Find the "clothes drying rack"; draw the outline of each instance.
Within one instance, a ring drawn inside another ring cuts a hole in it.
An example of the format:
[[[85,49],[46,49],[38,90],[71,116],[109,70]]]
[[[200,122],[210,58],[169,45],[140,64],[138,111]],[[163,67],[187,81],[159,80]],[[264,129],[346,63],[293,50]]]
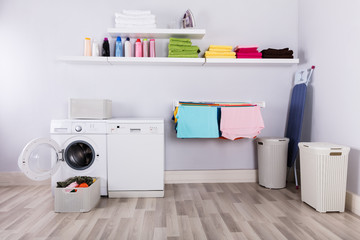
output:
[[[175,128],[178,138],[217,138],[235,140],[246,138],[250,138],[248,133],[244,133],[244,127],[239,127],[239,124],[244,124],[255,132],[252,138],[260,133],[260,130],[264,128],[264,125],[259,108],[265,108],[265,102],[263,101],[256,102],[248,101],[178,101],[173,101],[173,114],[172,119],[175,123]],[[240,116],[239,111],[243,114],[246,113],[254,119],[246,124],[244,118],[238,119],[240,121],[229,120]],[[182,115],[180,123],[178,117],[181,111]],[[226,117],[223,118],[222,114],[223,110]],[[234,111],[238,114],[231,115]],[[258,128],[258,131],[254,131]]]

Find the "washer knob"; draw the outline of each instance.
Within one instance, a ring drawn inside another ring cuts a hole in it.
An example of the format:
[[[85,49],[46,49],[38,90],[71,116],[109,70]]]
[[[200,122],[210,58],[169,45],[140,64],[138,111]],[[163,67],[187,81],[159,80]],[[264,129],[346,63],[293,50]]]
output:
[[[77,132],[81,132],[82,131],[82,127],[79,125],[75,127],[75,131]]]

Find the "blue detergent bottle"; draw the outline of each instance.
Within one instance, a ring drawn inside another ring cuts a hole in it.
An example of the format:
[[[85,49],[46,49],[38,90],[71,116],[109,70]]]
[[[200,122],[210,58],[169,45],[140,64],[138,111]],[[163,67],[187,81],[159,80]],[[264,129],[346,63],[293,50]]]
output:
[[[123,50],[122,45],[121,38],[119,35],[116,40],[115,47],[115,57],[123,57]]]

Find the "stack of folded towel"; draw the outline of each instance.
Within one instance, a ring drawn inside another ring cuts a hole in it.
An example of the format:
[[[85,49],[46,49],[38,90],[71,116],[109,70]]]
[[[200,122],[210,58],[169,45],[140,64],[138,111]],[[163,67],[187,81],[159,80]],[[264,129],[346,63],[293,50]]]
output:
[[[123,10],[122,13],[115,13],[115,27],[118,28],[156,28],[156,22],[155,15],[151,15],[151,11],[147,10]]]
[[[293,51],[288,48],[280,49],[275,49],[269,48],[261,51],[263,59],[264,58],[293,58]]]
[[[205,58],[235,58],[235,52],[232,51],[232,46],[214,45],[210,45],[208,51],[205,52]]]
[[[236,57],[239,58],[260,58],[262,57],[262,53],[258,52],[258,46],[243,46],[237,45],[239,46],[236,46],[234,51],[236,52]]]
[[[192,43],[190,39],[182,38],[170,38],[169,44],[168,46],[169,52],[168,57],[181,58],[198,58],[198,54],[200,53],[199,47],[194,45],[192,45]]]

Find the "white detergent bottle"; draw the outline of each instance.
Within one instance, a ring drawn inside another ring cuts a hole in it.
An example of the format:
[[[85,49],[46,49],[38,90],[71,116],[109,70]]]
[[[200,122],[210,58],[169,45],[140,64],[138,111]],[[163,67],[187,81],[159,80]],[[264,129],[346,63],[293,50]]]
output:
[[[98,42],[94,40],[92,46],[92,56],[97,57],[100,55],[99,46]]]
[[[124,56],[127,57],[132,57],[132,48],[130,40],[130,38],[127,38],[124,44],[124,54],[125,52]]]

